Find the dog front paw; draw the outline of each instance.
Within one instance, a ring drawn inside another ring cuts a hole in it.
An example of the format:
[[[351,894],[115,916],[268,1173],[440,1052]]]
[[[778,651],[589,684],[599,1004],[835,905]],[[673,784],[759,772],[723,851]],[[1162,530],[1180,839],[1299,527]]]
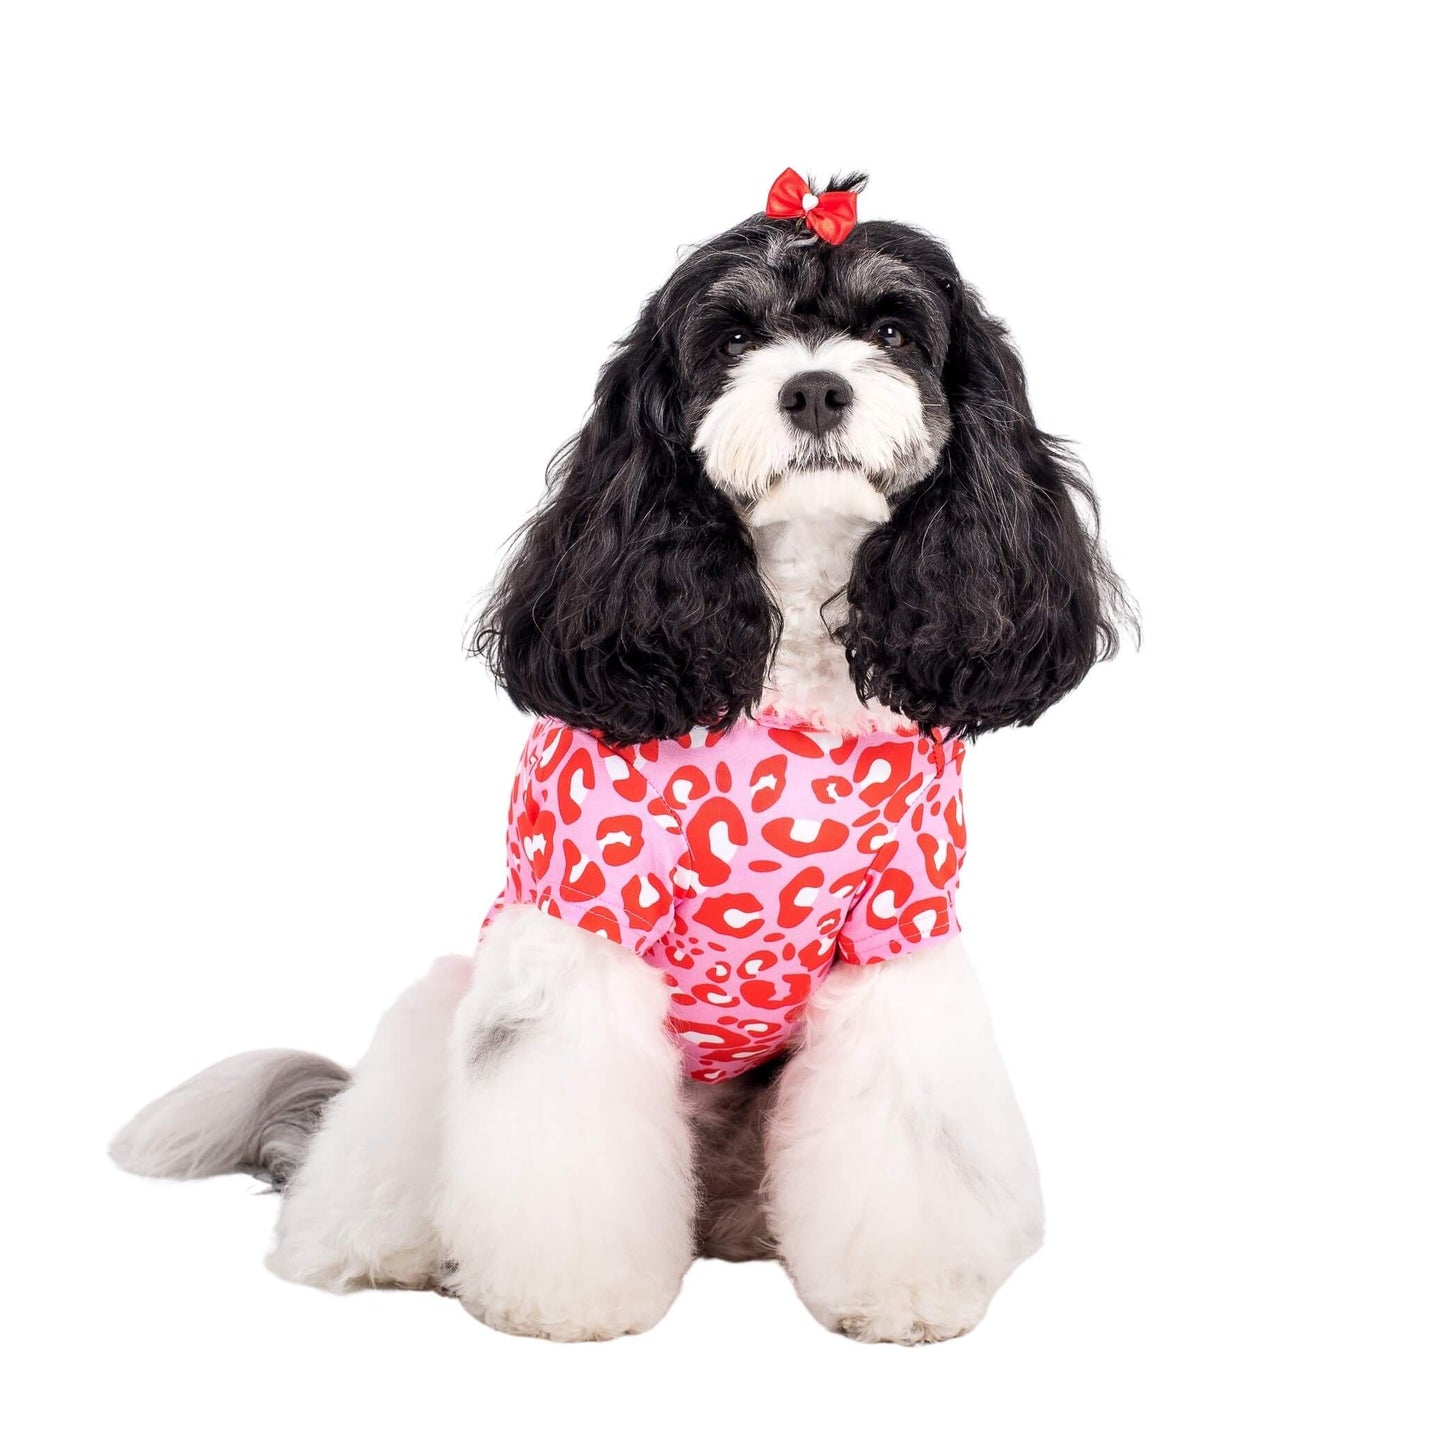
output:
[[[444,1291],[457,1297],[470,1314],[492,1328],[510,1334],[566,1342],[601,1341],[647,1331],[663,1317],[676,1294],[676,1288],[631,1281],[548,1292],[534,1289],[511,1294],[476,1288],[454,1273],[443,1281]]]
[[[381,1247],[373,1240],[350,1244],[334,1238],[306,1237],[282,1232],[266,1260],[267,1268],[283,1279],[341,1294],[363,1289],[426,1290],[436,1288],[439,1272],[434,1245]]]
[[[982,1320],[995,1288],[976,1271],[960,1269],[926,1280],[843,1291],[825,1300],[804,1300],[811,1312],[826,1327],[857,1341],[912,1345],[938,1342],[966,1334]]]

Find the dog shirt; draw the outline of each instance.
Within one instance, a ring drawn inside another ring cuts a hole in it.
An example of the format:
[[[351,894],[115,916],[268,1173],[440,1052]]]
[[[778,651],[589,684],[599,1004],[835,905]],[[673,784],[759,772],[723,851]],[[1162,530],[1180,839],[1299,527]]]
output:
[[[660,970],[673,994],[669,1022],[694,1080],[716,1081],[736,1076],[783,1050],[831,963],[876,964],[957,932],[954,899],[966,840],[961,797],[963,742],[895,731],[842,738],[764,714],[717,733],[701,729],[679,738],[612,748],[593,734],[544,717],[532,729],[511,794],[507,840],[507,883],[482,928],[507,904],[526,903],[629,949]]]

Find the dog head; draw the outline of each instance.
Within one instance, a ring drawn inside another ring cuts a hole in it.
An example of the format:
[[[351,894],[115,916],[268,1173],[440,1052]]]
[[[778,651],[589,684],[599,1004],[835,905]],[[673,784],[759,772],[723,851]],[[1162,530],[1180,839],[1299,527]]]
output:
[[[857,548],[839,637],[857,691],[927,728],[970,734],[1033,721],[1115,648],[1124,595],[1098,544],[1093,496],[1059,443],[1035,426],[1018,357],[938,242],[919,230],[891,222],[860,223],[840,246],[819,243],[796,225],[755,216],[686,256],[603,369],[584,429],[552,462],[547,500],[523,533],[475,633],[474,644],[517,705],[624,742],[679,735],[696,726],[727,727],[759,700],[781,622],[758,570],[749,528],[780,515],[806,486],[811,506],[848,508],[875,523]],[[860,186],[862,177],[844,177],[832,189]]]

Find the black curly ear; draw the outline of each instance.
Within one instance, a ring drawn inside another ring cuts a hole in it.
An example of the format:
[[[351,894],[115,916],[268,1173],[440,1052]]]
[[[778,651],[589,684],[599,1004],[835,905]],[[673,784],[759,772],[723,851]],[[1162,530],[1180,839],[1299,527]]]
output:
[[[600,376],[591,414],[579,434],[548,467],[548,498],[525,529],[473,634],[472,645],[518,707],[600,732],[612,744],[681,735],[696,726],[724,727],[758,701],[780,622],[759,575],[752,545],[734,509],[705,478],[688,444],[657,296]]]
[[[987,315],[971,289],[953,280],[950,349],[943,377],[954,429],[936,470],[899,503],[891,519],[868,536],[858,549],[847,592],[850,613],[840,632],[858,691],[913,719],[921,727],[971,735],[1014,724],[1030,724],[1081,681],[1094,662],[1116,652],[1119,622],[1132,620],[1128,600],[1097,539],[1097,507],[1091,489],[1060,442],[1037,429],[1028,402],[1023,369],[1002,325]]]

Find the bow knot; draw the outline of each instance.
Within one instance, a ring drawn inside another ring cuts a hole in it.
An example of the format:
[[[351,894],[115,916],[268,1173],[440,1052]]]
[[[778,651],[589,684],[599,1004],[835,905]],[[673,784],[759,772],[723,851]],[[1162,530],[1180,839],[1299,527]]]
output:
[[[835,246],[841,244],[853,230],[857,219],[857,195],[852,191],[828,191],[816,196],[797,172],[789,168],[784,171],[771,186],[764,214],[770,219],[802,219],[807,228],[824,241]]]

